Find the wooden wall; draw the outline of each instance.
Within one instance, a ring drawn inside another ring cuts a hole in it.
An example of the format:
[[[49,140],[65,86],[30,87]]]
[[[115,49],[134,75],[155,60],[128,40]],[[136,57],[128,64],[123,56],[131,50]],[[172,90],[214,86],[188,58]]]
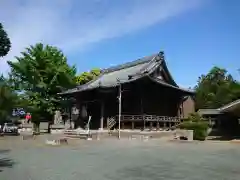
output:
[[[122,87],[122,114],[127,115],[140,115],[144,114],[148,115],[169,116],[171,117],[178,116],[178,110],[181,99],[182,94],[175,90],[171,88],[162,86],[153,82],[146,78],[139,81],[135,81],[134,83],[124,84]],[[107,118],[118,115],[118,106],[119,106],[117,98],[119,94],[119,88],[115,87],[108,90],[96,90],[91,93],[90,92],[83,94],[79,99],[79,103],[86,102],[88,109],[88,115],[92,116],[92,128],[94,129],[100,127],[101,107],[104,103],[104,126],[106,126],[106,122]]]

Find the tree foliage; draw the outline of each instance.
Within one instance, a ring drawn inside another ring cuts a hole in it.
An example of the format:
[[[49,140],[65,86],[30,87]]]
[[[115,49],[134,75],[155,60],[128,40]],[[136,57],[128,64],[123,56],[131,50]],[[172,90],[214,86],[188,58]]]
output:
[[[92,80],[98,76],[100,75],[101,71],[100,69],[95,68],[88,72],[84,72],[77,76],[76,77],[76,83],[80,85],[82,85]]]
[[[205,139],[207,136],[207,131],[209,127],[208,123],[205,118],[204,118],[197,113],[191,113],[187,120],[180,124],[180,128],[182,129],[193,130],[193,139],[196,140],[205,140]]]
[[[8,37],[7,33],[6,32],[3,28],[3,26],[0,22],[0,57],[4,57],[3,56],[7,55],[7,54],[9,51],[11,47],[11,43],[9,38]]]
[[[198,113],[196,112],[193,113],[190,113],[187,119],[186,120],[186,121],[195,122],[202,122],[207,120]]]
[[[18,102],[18,96],[11,88],[8,84],[7,79],[6,79],[2,76],[0,76],[0,124],[5,123],[3,122],[7,121],[10,116],[12,112],[12,110]]]
[[[196,87],[195,86],[196,94],[196,109],[205,108],[218,108],[222,106],[235,100],[240,98],[240,83],[234,79],[233,78],[227,71],[227,70],[217,67],[213,67],[209,72],[207,75],[203,75],[199,77],[198,83]]]
[[[23,102],[28,102],[28,107],[32,115],[32,120],[37,123],[39,122],[40,118],[46,120],[51,121],[54,111],[59,107],[61,99],[59,98],[58,93],[66,89],[71,88],[75,86],[75,78],[76,70],[75,66],[70,66],[67,64],[67,60],[63,53],[58,49],[54,47],[48,45],[44,46],[44,45],[40,43],[33,46],[31,46],[21,53],[23,55],[20,57],[16,57],[16,62],[9,61],[8,63],[11,69],[10,75],[11,81],[14,86],[15,90],[21,91],[24,95],[22,95]]]

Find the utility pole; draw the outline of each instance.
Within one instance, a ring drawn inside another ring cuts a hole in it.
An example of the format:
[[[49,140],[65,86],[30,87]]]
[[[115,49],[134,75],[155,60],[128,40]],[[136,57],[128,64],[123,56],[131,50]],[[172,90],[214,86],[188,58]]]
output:
[[[118,122],[118,138],[120,139],[121,136],[120,135],[121,121],[121,113],[122,99],[122,89],[121,84],[119,79],[117,79],[117,80],[119,84],[119,94],[118,98],[119,102],[119,107]]]
[[[237,80],[238,81],[240,81],[240,68],[237,69],[239,77],[238,75]]]

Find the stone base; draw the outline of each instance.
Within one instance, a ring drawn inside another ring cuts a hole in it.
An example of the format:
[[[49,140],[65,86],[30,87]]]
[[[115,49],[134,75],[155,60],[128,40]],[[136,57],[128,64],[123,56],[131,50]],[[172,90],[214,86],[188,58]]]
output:
[[[32,134],[24,134],[26,135],[22,135],[22,140],[24,140],[33,139],[33,141],[36,137],[36,135]]]
[[[138,139],[144,141],[146,141],[152,138],[152,136],[146,135],[131,135],[130,137],[129,135],[129,140],[134,140]]]
[[[64,145],[68,144],[67,138],[62,138],[60,139],[50,140],[46,140],[45,144],[46,143],[48,145]]]

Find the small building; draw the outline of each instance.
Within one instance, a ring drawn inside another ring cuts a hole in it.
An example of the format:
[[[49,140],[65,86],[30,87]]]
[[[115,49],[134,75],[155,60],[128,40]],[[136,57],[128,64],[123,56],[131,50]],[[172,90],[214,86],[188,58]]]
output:
[[[83,85],[77,86],[76,88],[68,90],[60,94],[64,97],[74,97],[77,101],[77,106],[79,109],[79,115],[78,122],[80,126],[83,126],[90,115],[92,117],[90,127],[92,129],[119,128],[121,125],[121,129],[126,128],[138,129],[153,128],[168,128],[179,123],[182,117],[187,117],[187,113],[191,113],[194,112],[194,103],[189,103],[189,109],[183,116],[184,108],[183,104],[185,97],[193,96],[194,92],[188,89],[184,89],[178,86],[171,75],[167,67],[165,60],[164,53],[160,51],[160,53],[149,56],[124,64],[102,70],[102,71],[99,77]]]
[[[240,99],[234,101],[219,108],[215,109],[200,109],[199,108],[198,113],[204,117],[208,120],[210,125],[212,125],[212,128],[216,130],[221,133],[223,133],[229,135],[240,135]]]

